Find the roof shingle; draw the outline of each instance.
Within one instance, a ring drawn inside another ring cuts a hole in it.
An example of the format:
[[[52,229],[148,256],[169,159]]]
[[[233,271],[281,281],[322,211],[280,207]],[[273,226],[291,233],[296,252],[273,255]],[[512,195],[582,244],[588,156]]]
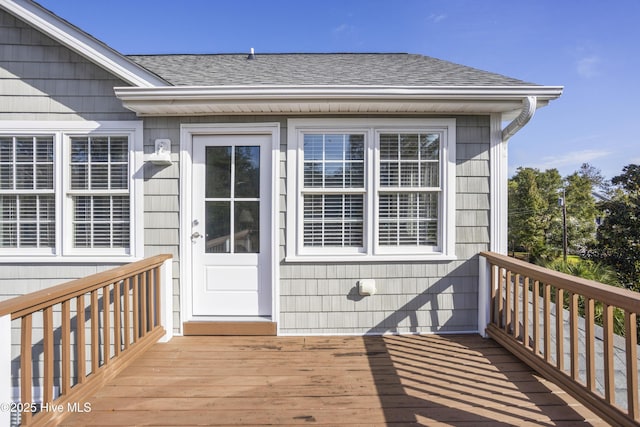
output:
[[[286,86],[349,86],[353,85],[384,86],[532,86],[532,83],[422,55],[401,53],[305,53],[301,54],[258,54],[250,61],[247,54],[173,55],[130,55],[128,58],[176,86],[258,86],[263,85]]]

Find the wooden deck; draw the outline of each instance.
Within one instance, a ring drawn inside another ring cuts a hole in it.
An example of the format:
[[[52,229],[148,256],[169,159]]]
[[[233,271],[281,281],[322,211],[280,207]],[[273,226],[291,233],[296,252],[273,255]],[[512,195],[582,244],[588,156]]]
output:
[[[524,425],[549,426],[608,425],[552,384],[543,380],[494,341],[471,335],[457,336],[313,337],[176,337],[167,344],[157,344],[88,400],[92,411],[70,415],[61,425],[77,426],[98,425],[311,425],[426,425],[431,426]]]

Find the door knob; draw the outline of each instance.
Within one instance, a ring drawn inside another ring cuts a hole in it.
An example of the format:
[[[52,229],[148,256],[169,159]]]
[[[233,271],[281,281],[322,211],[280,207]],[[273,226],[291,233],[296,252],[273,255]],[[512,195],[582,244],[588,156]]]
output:
[[[202,235],[197,231],[195,232],[191,235],[191,239],[194,239],[201,238],[204,236]]]

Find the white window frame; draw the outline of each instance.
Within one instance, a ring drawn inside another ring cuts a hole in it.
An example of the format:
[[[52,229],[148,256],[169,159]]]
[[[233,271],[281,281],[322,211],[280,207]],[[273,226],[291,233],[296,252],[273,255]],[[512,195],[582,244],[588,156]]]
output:
[[[54,176],[56,232],[55,249],[45,254],[36,248],[8,248],[0,251],[0,262],[105,262],[130,262],[144,257],[144,217],[143,158],[143,121],[7,121],[0,123],[0,134],[8,136],[17,135],[42,136],[48,135],[54,138]],[[73,212],[73,204],[68,192],[70,187],[70,138],[85,136],[126,136],[129,140],[129,174],[130,216],[130,244],[128,249],[96,248],[73,248],[72,218]]]
[[[287,162],[286,261],[297,262],[323,262],[455,260],[455,248],[456,152],[456,120],[447,118],[437,119],[292,119],[288,119]],[[304,155],[303,150],[303,136],[308,133],[361,133],[365,135],[365,194],[363,243],[365,248],[315,247],[304,247],[303,242],[303,200],[302,196]],[[417,133],[436,132],[442,135],[440,151],[440,182],[441,186],[438,210],[438,247],[424,246],[416,247],[400,246],[399,247],[378,245],[378,192],[385,189],[379,186],[380,170],[379,135],[383,133]]]
[[[21,137],[34,138],[51,137],[53,144],[53,166],[52,189],[20,189],[0,190],[6,195],[24,196],[38,196],[45,195],[54,197],[54,208],[55,206],[55,193],[56,189],[55,172],[55,159],[56,153],[55,138],[50,134],[29,134],[22,133],[13,135],[5,134],[0,134],[0,136],[10,138],[23,138]],[[50,255],[55,253],[55,246],[56,242],[54,240],[54,248],[46,247],[22,247],[10,248],[0,247],[0,256],[8,254],[10,255],[19,252],[23,252],[27,251],[34,254]],[[14,183],[17,177],[17,173],[13,173]],[[37,217],[36,222],[40,225],[40,218]],[[16,171],[16,163],[12,163],[14,167],[14,172]],[[15,210],[19,211],[18,203]],[[36,154],[34,150],[34,164]],[[18,227],[15,231],[19,234]],[[14,160],[16,154],[14,150]],[[56,220],[54,216],[54,224]],[[16,216],[16,222],[18,222]]]

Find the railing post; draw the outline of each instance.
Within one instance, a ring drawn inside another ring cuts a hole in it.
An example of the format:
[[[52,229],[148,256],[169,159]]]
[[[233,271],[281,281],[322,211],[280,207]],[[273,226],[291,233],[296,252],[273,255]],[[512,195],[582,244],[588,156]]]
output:
[[[0,425],[7,426],[11,425],[11,416],[10,405],[12,401],[11,365],[11,342],[11,314],[0,316],[0,406]]]
[[[490,320],[491,306],[491,286],[493,285],[491,282],[491,268],[489,263],[485,257],[479,255],[479,271],[478,294],[478,333],[485,338],[487,337],[486,328],[488,325]]]
[[[161,303],[159,309],[161,313],[161,324],[165,331],[165,335],[158,342],[167,342],[172,339],[173,335],[173,282],[172,265],[173,259],[170,258],[164,261],[160,269],[161,278],[160,295]]]

